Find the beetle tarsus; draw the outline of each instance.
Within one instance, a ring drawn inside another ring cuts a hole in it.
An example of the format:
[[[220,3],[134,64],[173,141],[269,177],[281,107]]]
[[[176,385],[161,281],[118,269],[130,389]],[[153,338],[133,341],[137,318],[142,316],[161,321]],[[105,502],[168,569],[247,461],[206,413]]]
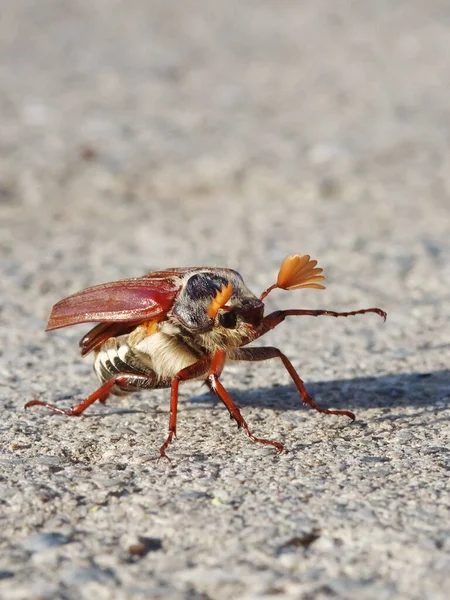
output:
[[[353,423],[357,417],[351,411],[335,409],[328,409],[320,406],[316,404],[312,397],[308,395],[302,399],[303,404],[308,405],[315,410],[321,413],[334,415],[345,416],[349,417]]]
[[[164,452],[159,454],[161,455],[158,457],[156,457],[156,459],[158,462],[162,459],[166,459],[169,463],[171,465],[173,465],[173,462],[171,458]]]
[[[24,408],[27,409],[33,406],[41,406],[45,408],[50,410],[55,413],[60,414],[67,416],[80,416],[80,413],[77,413],[73,407],[69,409],[63,409],[47,403],[37,400],[32,400],[25,404]]]
[[[165,449],[161,448],[160,451],[160,455],[156,457],[155,457],[158,462],[162,459],[164,459],[168,460],[171,465],[172,463],[172,459],[166,454]]]
[[[164,450],[160,449],[160,454],[157,456],[150,457],[144,460],[143,462],[152,462],[154,461],[160,463],[158,462],[162,459],[167,459],[172,466],[173,462],[171,458],[166,454]]]
[[[168,436],[166,440],[160,449],[160,454],[159,459],[163,458],[167,458],[170,462],[172,460],[167,456],[165,451],[171,443],[173,438],[174,436],[175,438],[175,431],[170,431]]]

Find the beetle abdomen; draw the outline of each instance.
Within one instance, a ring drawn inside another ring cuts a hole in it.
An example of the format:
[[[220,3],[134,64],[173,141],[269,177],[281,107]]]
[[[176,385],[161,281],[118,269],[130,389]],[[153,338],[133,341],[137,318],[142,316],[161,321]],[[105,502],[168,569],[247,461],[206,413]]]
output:
[[[107,340],[96,353],[94,364],[94,370],[102,383],[106,382],[116,375],[121,374],[143,374],[152,377],[156,376],[150,361],[144,361],[141,356],[137,358],[132,348],[127,343],[127,336],[116,338],[114,337]],[[126,388],[115,386],[112,391],[114,394],[121,394],[134,391],[139,388],[133,387]]]
[[[96,353],[94,364],[94,369],[102,384],[116,375],[121,374],[129,374],[146,375],[153,381],[151,388],[162,388],[169,387],[177,373],[183,369],[197,362],[202,355],[197,353],[184,342],[175,336],[160,332],[156,332],[143,338],[138,344],[134,345],[129,336],[112,337],[105,341]],[[138,387],[133,386],[121,387],[115,386],[112,391],[117,394],[135,391]]]

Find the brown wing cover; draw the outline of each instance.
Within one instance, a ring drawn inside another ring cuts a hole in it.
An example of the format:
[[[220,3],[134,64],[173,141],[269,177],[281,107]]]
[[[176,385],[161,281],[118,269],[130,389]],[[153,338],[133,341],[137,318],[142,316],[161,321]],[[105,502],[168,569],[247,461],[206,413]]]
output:
[[[46,327],[47,331],[86,322],[115,323],[123,323],[134,324],[163,315],[169,310],[181,286],[181,278],[190,269],[178,269],[171,271],[163,271],[152,273],[140,278],[111,282],[88,288],[60,301],[53,307]]]

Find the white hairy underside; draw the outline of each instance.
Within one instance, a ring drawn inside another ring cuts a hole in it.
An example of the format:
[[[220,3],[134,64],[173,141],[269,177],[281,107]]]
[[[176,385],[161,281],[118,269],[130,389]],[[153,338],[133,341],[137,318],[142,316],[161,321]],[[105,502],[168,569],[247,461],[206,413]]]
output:
[[[198,359],[183,342],[174,337],[161,332],[157,332],[144,338],[137,344],[136,349],[149,357],[152,367],[159,379],[171,379],[180,371],[198,361]]]

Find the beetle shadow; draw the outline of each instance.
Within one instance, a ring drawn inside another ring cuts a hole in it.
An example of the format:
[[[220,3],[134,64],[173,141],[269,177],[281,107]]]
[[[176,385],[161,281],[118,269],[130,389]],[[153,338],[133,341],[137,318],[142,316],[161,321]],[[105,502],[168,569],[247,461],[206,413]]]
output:
[[[439,413],[450,407],[450,369],[431,372],[392,374],[374,377],[359,377],[352,379],[346,379],[326,381],[305,382],[307,389],[317,404],[323,407],[356,411],[360,408],[390,409],[395,406],[415,407],[420,414],[423,408],[433,408],[434,413]],[[238,405],[275,409],[279,411],[288,410],[302,410],[304,407],[294,384],[275,385],[247,390],[228,387],[228,391]],[[189,404],[197,405],[203,403],[211,404],[211,394],[207,393],[189,399]],[[385,414],[379,418],[394,420],[402,416]],[[221,400],[214,398],[219,404]]]
[[[389,409],[400,406],[414,407],[418,410],[415,414],[408,413],[408,419],[423,413],[423,408],[433,408],[434,414],[442,412],[450,406],[450,369],[432,372],[392,374],[374,377],[359,377],[352,379],[341,379],[326,381],[305,382],[307,389],[317,404],[329,408],[350,410],[357,413],[358,408],[370,408],[385,409],[385,414],[379,416],[378,420],[394,420],[401,419],[403,415],[389,413]],[[294,383],[284,385],[273,385],[251,389],[234,388],[227,385],[228,392],[240,407],[251,407],[268,408],[280,411],[305,410]],[[184,397],[179,404],[182,412],[192,410],[208,410],[212,406],[221,405],[221,400],[207,390],[196,393],[194,387],[193,393]],[[124,408],[112,402],[108,402],[106,410],[101,412],[96,411],[82,416],[89,417],[101,417],[130,414],[147,414],[149,409],[131,408]],[[158,402],[157,410],[166,413],[168,408],[165,404]],[[152,392],[149,390],[141,393],[147,394]]]

